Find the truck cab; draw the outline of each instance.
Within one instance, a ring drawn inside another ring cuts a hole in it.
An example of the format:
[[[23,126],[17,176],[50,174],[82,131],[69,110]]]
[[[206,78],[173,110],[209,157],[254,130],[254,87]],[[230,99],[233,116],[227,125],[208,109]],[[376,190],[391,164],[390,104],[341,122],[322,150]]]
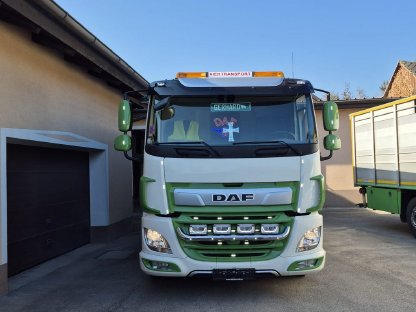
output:
[[[157,81],[151,84],[147,93],[149,101],[143,172],[140,183],[142,214],[142,249],[140,253],[140,266],[146,274],[162,276],[182,276],[211,275],[217,279],[246,279],[265,274],[274,276],[299,275],[320,271],[324,265],[322,209],[325,197],[324,178],[321,173],[320,160],[329,158],[320,156],[314,109],[311,96],[315,90],[308,80],[288,79],[280,72],[195,72],[178,74],[176,79]],[[335,103],[327,102],[324,109],[325,129],[331,133],[325,137],[324,146],[332,152],[340,147],[339,138],[331,132],[338,129],[338,112]],[[116,139],[115,149],[128,152],[130,138],[127,133],[131,118],[128,101],[123,101],[120,107],[120,122],[123,135]]]

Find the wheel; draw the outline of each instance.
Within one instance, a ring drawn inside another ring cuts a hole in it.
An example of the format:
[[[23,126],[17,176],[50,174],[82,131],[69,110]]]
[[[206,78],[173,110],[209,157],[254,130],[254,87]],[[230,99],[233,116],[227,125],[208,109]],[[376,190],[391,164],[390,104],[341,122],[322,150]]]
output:
[[[407,206],[406,212],[407,222],[410,229],[414,236],[416,237],[416,198],[413,198],[409,203]]]

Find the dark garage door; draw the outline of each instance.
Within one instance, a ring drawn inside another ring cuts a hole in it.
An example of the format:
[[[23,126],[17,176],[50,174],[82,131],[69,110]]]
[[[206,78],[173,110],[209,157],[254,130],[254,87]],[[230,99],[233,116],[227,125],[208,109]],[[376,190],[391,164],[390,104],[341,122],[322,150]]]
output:
[[[89,177],[89,154],[85,152],[8,144],[7,149],[8,243],[8,266],[9,276],[88,243],[90,238]]]

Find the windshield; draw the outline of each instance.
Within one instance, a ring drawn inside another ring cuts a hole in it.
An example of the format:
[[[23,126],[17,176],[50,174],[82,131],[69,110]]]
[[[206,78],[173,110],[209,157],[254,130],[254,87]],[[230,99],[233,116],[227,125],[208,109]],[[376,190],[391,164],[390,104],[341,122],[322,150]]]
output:
[[[151,110],[148,131],[148,143],[169,144],[182,143],[203,142],[212,146],[226,146],[244,143],[252,144],[282,141],[290,144],[317,143],[312,104],[309,96],[302,95],[295,97],[184,97],[171,98],[168,105],[163,109],[157,111]]]

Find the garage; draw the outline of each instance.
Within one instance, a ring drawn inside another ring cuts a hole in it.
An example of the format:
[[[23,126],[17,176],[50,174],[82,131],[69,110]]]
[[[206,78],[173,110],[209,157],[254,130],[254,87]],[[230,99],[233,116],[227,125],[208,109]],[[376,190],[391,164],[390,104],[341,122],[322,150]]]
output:
[[[0,108],[0,295],[8,292],[8,277],[86,243],[105,243],[130,232],[133,213],[132,190],[132,164],[112,148],[114,139],[119,134],[117,128],[117,107],[120,100],[127,91],[147,89],[148,83],[142,76],[98,38],[53,1],[0,0]],[[143,117],[146,112],[146,104],[138,103]],[[71,176],[61,168],[75,170],[76,175]],[[135,123],[144,126],[144,121]]]
[[[90,218],[89,153],[85,151],[34,146],[7,144],[7,203],[8,271],[10,276],[90,242]]]

